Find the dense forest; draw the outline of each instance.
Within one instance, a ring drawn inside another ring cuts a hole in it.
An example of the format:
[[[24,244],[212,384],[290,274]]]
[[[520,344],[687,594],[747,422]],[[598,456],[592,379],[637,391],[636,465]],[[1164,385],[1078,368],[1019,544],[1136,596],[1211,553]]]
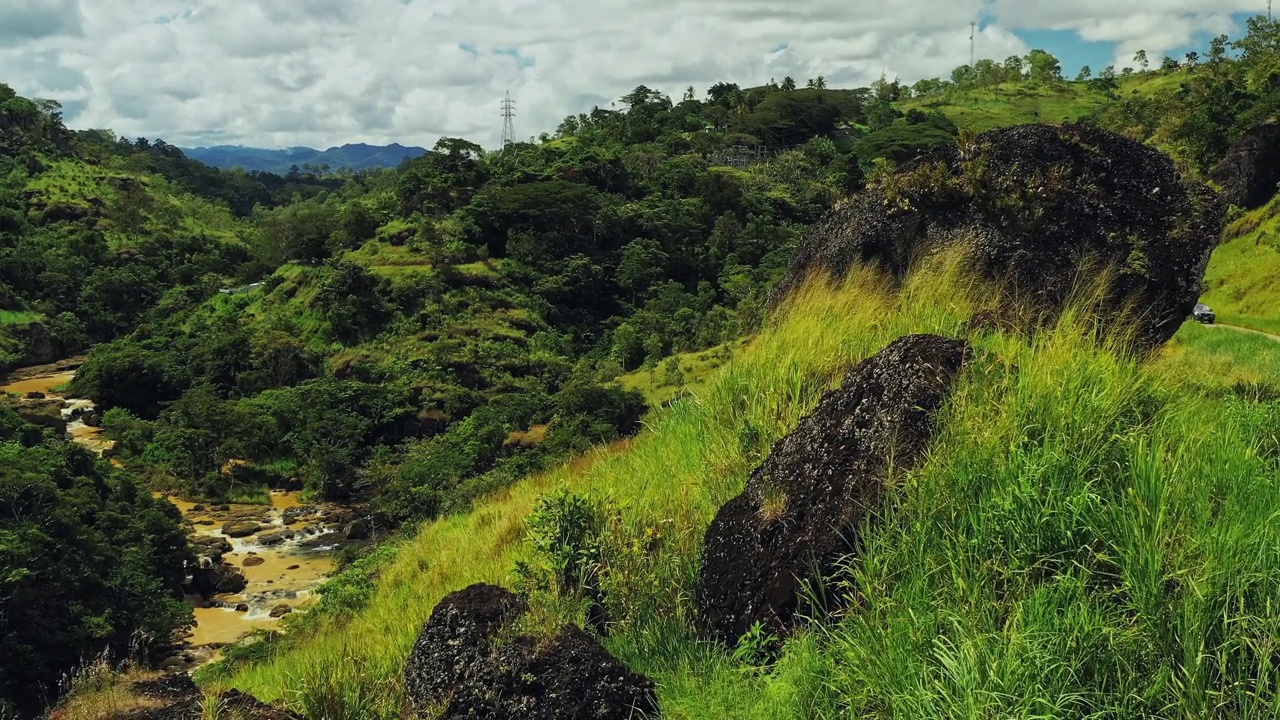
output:
[[[966,139],[982,103],[1031,105],[1033,120],[1066,102],[1070,117],[1158,146],[1193,174],[1208,175],[1247,133],[1280,113],[1280,23],[1254,17],[1241,39],[1216,38],[1205,52],[1136,72],[1084,71],[1072,82],[1049,52],[960,67],[949,77],[907,85],[884,79],[860,89],[828,89],[823,78],[746,87],[718,82],[701,95],[690,87],[679,101],[642,85],[620,99],[620,107],[572,115],[537,141],[489,151],[462,138],[442,138],[429,153],[394,168],[332,176],[215,170],[161,141],[66,129],[56,102],[27,100],[0,84],[0,371],[89,351],[72,391],[97,403],[114,449],[114,468],[33,429],[0,406],[0,515],[0,637],[39,661],[0,673],[0,694],[27,710],[50,698],[58,678],[90,653],[125,650],[137,632],[161,636],[187,619],[171,592],[189,558],[174,516],[143,488],[173,490],[192,499],[227,500],[267,486],[304,488],[312,498],[366,503],[392,527],[469,511],[475,502],[571,455],[637,432],[649,409],[645,397],[619,380],[640,373],[674,389],[686,382],[678,354],[715,354],[767,326],[771,293],[805,231],[845,197],[935,147]],[[53,612],[30,597],[91,597],[110,606],[74,605],[57,621],[17,613]],[[53,621],[63,635],[30,637],[30,629]],[[31,571],[47,562],[66,568],[53,575]],[[68,550],[47,560],[51,544]]]

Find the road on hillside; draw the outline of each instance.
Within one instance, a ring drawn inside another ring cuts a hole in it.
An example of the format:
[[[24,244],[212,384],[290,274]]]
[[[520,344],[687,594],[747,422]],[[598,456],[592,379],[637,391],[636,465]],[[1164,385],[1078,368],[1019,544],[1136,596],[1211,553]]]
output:
[[[1280,342],[1280,335],[1277,335],[1263,331],[1234,325],[1219,323],[1215,323],[1211,325],[1206,325],[1206,327],[1227,329],[1245,333],[1249,333],[1266,337],[1274,341]]]

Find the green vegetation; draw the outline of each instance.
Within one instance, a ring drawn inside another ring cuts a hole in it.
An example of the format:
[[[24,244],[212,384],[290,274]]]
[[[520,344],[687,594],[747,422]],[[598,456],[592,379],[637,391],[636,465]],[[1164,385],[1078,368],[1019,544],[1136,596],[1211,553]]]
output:
[[[27,325],[41,321],[44,317],[38,313],[26,311],[0,310],[0,325]]]
[[[858,600],[847,617],[821,618],[789,643],[779,663],[761,673],[696,639],[688,603],[703,531],[720,504],[737,492],[773,441],[790,430],[848,365],[908,331],[955,333],[988,294],[945,265],[918,272],[900,295],[873,271],[858,271],[834,288],[817,283],[803,293],[697,395],[660,412],[635,443],[529,480],[469,513],[431,523],[381,561],[371,588],[354,604],[315,613],[289,635],[267,643],[248,664],[210,670],[205,677],[285,702],[302,702],[311,688],[295,679],[334,675],[344,696],[375,704],[380,718],[397,716],[397,678],[420,625],[442,594],[476,581],[513,583],[518,562],[538,564],[538,536],[524,543],[523,522],[540,499],[566,489],[605,506],[598,573],[613,624],[607,645],[630,665],[657,679],[667,717],[826,717],[884,709],[910,716],[949,716],[967,706],[995,716],[1035,714],[1150,716],[1175,706],[1205,716],[1253,715],[1275,706],[1267,641],[1279,619],[1267,600],[1280,582],[1267,520],[1276,510],[1272,426],[1280,404],[1226,393],[1189,394],[1174,377],[1194,366],[1177,351],[1147,367],[1092,333],[1089,319],[1074,313],[1034,341],[1000,334],[970,336],[980,353],[942,419],[942,435],[925,466],[901,480],[891,510],[867,532],[867,546],[854,566]],[[545,618],[581,622],[582,606],[535,593]],[[1280,344],[1243,348],[1198,348],[1200,357],[1263,355],[1280,367]],[[364,671],[358,678],[335,671],[354,658]],[[1189,326],[1188,340],[1215,330]],[[1275,392],[1275,374],[1259,381]]]
[[[586,621],[593,601],[605,604],[609,651],[655,680],[668,717],[1275,716],[1280,577],[1275,423],[1280,413],[1280,343],[1259,335],[1189,324],[1157,355],[1138,358],[1077,309],[1037,336],[968,331],[977,353],[947,408],[928,462],[896,480],[889,507],[868,527],[846,577],[820,590],[846,600],[839,615],[814,615],[774,660],[759,633],[730,649],[700,639],[690,601],[704,532],[716,511],[849,367],[908,332],[966,335],[966,321],[1000,294],[967,278],[956,257],[934,257],[898,287],[872,267],[813,281],[773,313],[768,299],[800,236],[868,176],[974,131],[1023,122],[1083,119],[1157,145],[1198,174],[1213,166],[1246,130],[1280,111],[1274,76],[1280,25],[1255,18],[1241,40],[1215,39],[1203,62],[1120,76],[1111,68],[1070,82],[1047,51],[957,69],[950,79],[832,91],[821,78],[744,89],[724,82],[676,101],[640,85],[619,106],[568,117],[553,134],[494,153],[453,137],[397,169],[326,178],[211,171],[163,143],[65,130],[55,105],[24,100],[0,85],[0,366],[95,346],[72,390],[98,402],[120,463],[153,486],[207,499],[262,500],[266,486],[302,484],[312,497],[363,504],[401,532],[328,583],[315,610],[290,616],[284,632],[233,649],[200,677],[325,717],[401,717],[400,671],[422,623],[443,595],[475,581],[517,586],[531,595],[530,632]],[[180,552],[137,550],[138,527],[121,519],[121,553],[55,577],[73,598],[83,585],[131,607],[68,606],[40,679],[141,629],[160,634],[180,619],[163,592]],[[93,521],[133,512],[163,540],[173,524],[124,473],[18,429],[13,496],[44,487],[44,511],[73,513],[66,538],[109,532]],[[1277,333],[1275,204],[1237,217],[1209,270],[1206,299],[1226,322]],[[62,545],[36,541],[24,530],[0,537],[1,583],[33,582],[27,561]],[[30,707],[44,698],[13,693],[30,678],[0,676],[0,690]]]
[[[87,451],[50,437],[0,404],[0,570],[0,642],[10,660],[0,664],[0,715],[37,713],[47,701],[57,697],[63,678],[83,661],[105,651],[145,659],[150,649],[166,643],[171,632],[190,620],[190,608],[180,600],[186,562],[192,558],[175,507],[157,500],[130,474],[95,460]]]
[[[1280,245],[1276,241],[1280,226],[1280,198],[1264,207],[1244,215],[1227,228],[1224,242],[1216,251],[1205,280],[1207,290],[1203,298],[1215,311],[1219,322],[1280,335],[1280,317],[1275,310],[1280,307]]]

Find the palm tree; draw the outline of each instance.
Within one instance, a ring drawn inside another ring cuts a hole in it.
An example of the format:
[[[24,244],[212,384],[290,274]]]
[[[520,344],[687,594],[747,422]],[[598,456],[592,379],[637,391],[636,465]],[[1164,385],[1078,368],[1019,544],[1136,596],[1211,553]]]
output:
[[[781,89],[785,91],[792,91],[796,89],[796,81],[790,76],[786,76],[781,85]]]

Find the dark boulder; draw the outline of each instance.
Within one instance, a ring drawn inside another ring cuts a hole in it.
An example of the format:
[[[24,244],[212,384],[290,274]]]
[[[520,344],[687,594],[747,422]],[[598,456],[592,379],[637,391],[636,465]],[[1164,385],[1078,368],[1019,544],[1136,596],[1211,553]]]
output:
[[[263,565],[266,562],[264,558],[255,555],[247,557],[243,560],[242,565],[244,567],[254,567]]]
[[[875,262],[900,277],[920,258],[948,246],[964,245],[975,268],[988,278],[1002,283],[1017,301],[1051,313],[1068,301],[1079,273],[1105,263],[1117,274],[1103,309],[1106,321],[1116,321],[1128,306],[1137,309],[1137,342],[1144,347],[1160,344],[1172,337],[1197,302],[1209,256],[1219,239],[1224,219],[1223,205],[1210,188],[1180,173],[1169,158],[1153,148],[1100,129],[1082,125],[1029,125],[992,131],[931,152],[884,177],[834,209],[803,241],[771,300],[776,305],[814,273],[822,270],[840,278],[857,262]]]
[[[859,525],[880,508],[886,495],[888,467],[900,471],[911,468],[923,455],[933,434],[934,416],[942,406],[971,350],[966,342],[930,335],[905,336],[852,369],[841,387],[828,393],[798,427],[775,445],[768,459],[751,475],[744,492],[723,506],[705,533],[704,556],[694,597],[706,631],[732,645],[758,621],[775,637],[784,637],[792,627],[803,581],[812,579],[815,570],[829,575],[837,559],[856,550]]]
[[[622,719],[656,715],[657,706],[652,683],[615,660],[592,636],[572,625],[549,639],[511,635],[503,631],[526,610],[524,599],[502,588],[480,584],[449,595],[435,609],[424,627],[405,667],[405,692],[420,717],[447,718],[500,717],[540,719]]]
[[[269,614],[271,618],[279,618],[292,613],[294,610],[290,605],[282,603],[272,608]]]
[[[345,541],[356,541],[369,539],[370,533],[369,524],[364,520],[358,519],[347,524],[343,531]]]
[[[247,586],[247,581],[244,575],[234,567],[228,564],[220,564],[209,568],[201,567],[193,571],[191,587],[193,593],[206,598],[219,593],[230,594],[241,593]]]
[[[1277,186],[1280,182],[1280,122],[1270,122],[1251,129],[1242,138],[1212,170],[1210,176],[1222,189],[1222,197],[1225,202],[1247,209],[1253,209],[1267,204],[1280,190]]]

